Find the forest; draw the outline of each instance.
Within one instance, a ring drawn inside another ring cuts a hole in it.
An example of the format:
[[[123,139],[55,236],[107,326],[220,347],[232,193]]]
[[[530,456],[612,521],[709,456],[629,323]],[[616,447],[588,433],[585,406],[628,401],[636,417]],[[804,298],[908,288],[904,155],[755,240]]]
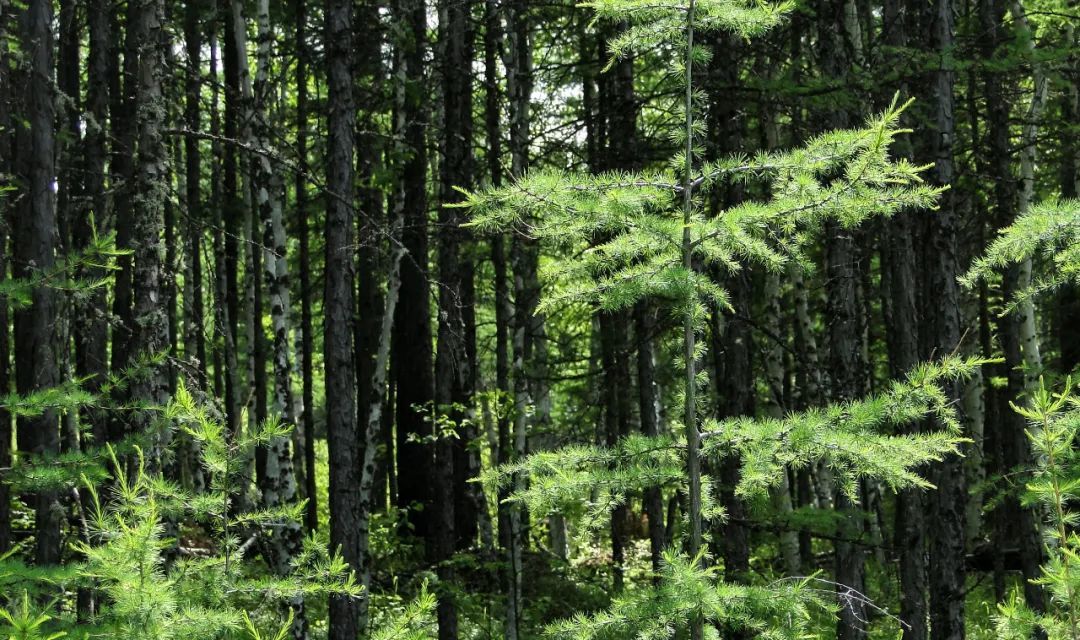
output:
[[[264,640],[706,640],[1080,640],[1080,395],[1072,378],[1080,362],[1080,2],[1063,0],[0,0],[0,637],[13,639]]]

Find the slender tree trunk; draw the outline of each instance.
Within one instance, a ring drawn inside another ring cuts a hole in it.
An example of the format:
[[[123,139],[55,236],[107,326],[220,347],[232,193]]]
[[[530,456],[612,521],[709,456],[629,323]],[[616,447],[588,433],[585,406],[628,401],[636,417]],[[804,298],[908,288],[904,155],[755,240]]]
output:
[[[383,154],[382,136],[379,131],[379,115],[384,107],[382,96],[384,70],[381,52],[384,38],[381,32],[378,3],[361,3],[358,8],[357,30],[359,39],[354,72],[361,102],[360,129],[357,136],[358,158],[358,182],[361,186],[358,193],[359,213],[357,220],[359,238],[357,254],[357,310],[354,327],[356,332],[357,402],[358,414],[363,425],[374,405],[385,402],[384,389],[374,394],[368,381],[372,379],[377,355],[384,302],[381,288],[380,257],[388,227],[385,218],[385,196],[377,181]],[[378,452],[375,459],[378,468],[392,466],[392,447],[383,452]]]
[[[26,83],[26,119],[19,123],[17,148],[26,152],[25,158],[21,152],[18,167],[25,207],[16,217],[13,263],[13,276],[19,278],[31,276],[37,271],[50,269],[55,262],[56,202],[52,188],[55,144],[53,127],[55,114],[50,82],[53,59],[52,7],[47,0],[32,0],[19,18],[22,23],[22,50],[28,57],[28,73]],[[53,387],[60,382],[59,376],[56,338],[54,331],[57,314],[56,294],[48,286],[38,286],[33,290],[30,306],[14,312],[14,337],[17,393],[24,394]],[[62,512],[56,492],[40,491],[32,498],[35,514],[35,562],[39,565],[51,565],[60,562]],[[54,409],[48,408],[39,416],[18,419],[17,445],[20,451],[33,454],[57,453],[59,449],[58,415]]]
[[[286,238],[281,199],[283,185],[281,176],[265,153],[252,158],[257,202],[262,231],[262,261],[266,290],[269,294],[272,332],[273,413],[285,427],[296,427],[296,414],[292,391],[292,342],[290,330],[290,285],[286,249]],[[257,7],[258,40],[257,45],[257,66],[254,90],[254,107],[256,140],[259,148],[268,151],[272,149],[269,107],[273,89],[269,82],[273,37],[271,29],[269,0],[259,0]],[[268,443],[262,479],[263,503],[267,508],[279,508],[295,502],[298,495],[291,436],[275,437]],[[299,522],[287,521],[275,528],[271,541],[270,563],[273,573],[283,576],[290,572],[293,559],[301,552],[303,533]],[[290,598],[289,604],[293,611],[292,636],[298,640],[308,637],[308,627],[303,596]],[[261,324],[261,311],[257,306],[255,318]],[[262,336],[261,325],[256,333]]]
[[[440,233],[438,251],[439,285],[439,318],[437,339],[435,401],[437,414],[446,416],[463,431],[455,438],[443,436],[436,439],[433,479],[437,527],[434,531],[434,555],[441,584],[448,587],[439,591],[438,618],[440,640],[452,640],[458,637],[457,610],[452,591],[455,577],[450,561],[456,547],[467,547],[476,537],[476,506],[466,492],[466,480],[471,469],[467,445],[475,438],[475,429],[466,427],[465,421],[472,409],[473,374],[468,346],[470,329],[464,315],[469,258],[461,253],[468,245],[468,233],[461,227],[460,208],[442,206],[439,210]],[[441,9],[444,19],[442,54],[444,156],[441,165],[441,194],[444,206],[459,201],[461,197],[453,188],[470,186],[473,178],[472,135],[472,48],[471,1],[446,3]]]
[[[930,617],[931,637],[935,640],[961,640],[964,636],[966,486],[962,458],[952,456],[933,468],[932,477],[937,489],[930,501],[933,531],[928,535],[930,542]],[[925,334],[924,357],[953,352],[959,344],[961,335],[959,290],[956,280],[959,270],[957,255],[957,217],[952,192],[947,190],[939,199],[939,211],[926,218],[928,227],[924,249]],[[935,0],[930,21],[933,26],[929,37],[932,47],[942,58],[942,66],[933,73],[932,102],[935,130],[931,140],[934,164],[931,180],[937,185],[952,186],[954,173],[953,142],[955,137],[954,96],[955,74],[949,61],[953,45],[953,0]],[[948,390],[952,398],[959,399],[961,390],[957,384]]]
[[[917,230],[914,218],[917,212],[900,212],[884,223],[881,247],[885,339],[891,377],[900,378],[913,368],[919,361],[918,291],[916,258]],[[899,554],[900,602],[900,618],[904,623],[903,634],[904,640],[926,640],[929,631],[927,602],[928,576],[925,528],[925,492],[920,489],[905,489],[897,494],[894,537]],[[885,42],[898,49],[907,46],[908,20],[913,8],[905,5],[899,0],[888,0],[884,7],[884,20],[889,26],[884,33]],[[903,138],[897,142],[895,153],[901,157],[912,158],[911,141]],[[902,83],[898,90],[907,94],[907,86]]]
[[[509,297],[505,237],[502,233],[491,238],[491,255],[495,279],[494,286],[496,327],[495,350],[497,455],[495,459],[499,465],[510,461],[512,448],[510,422],[507,404],[512,392],[510,384],[509,327],[513,312]],[[491,185],[496,188],[502,184],[502,134],[500,116],[500,93],[498,71],[498,54],[503,45],[501,17],[497,0],[484,0],[485,112],[486,160]],[[516,576],[514,572],[511,527],[512,506],[504,501],[509,494],[504,488],[497,497],[499,545],[510,560],[505,575],[507,595],[506,638],[517,640],[517,621]]]
[[[602,312],[598,314],[600,330],[600,345],[603,371],[604,441],[608,447],[615,447],[622,438],[629,434],[628,396],[626,392],[630,384],[627,357],[628,349],[625,322],[614,313]],[[613,593],[619,593],[625,588],[625,556],[630,542],[627,527],[629,513],[626,505],[621,505],[612,510],[610,518],[610,532],[613,569]]]
[[[111,370],[114,375],[121,375],[128,369],[133,353],[134,338],[133,295],[133,243],[134,213],[133,196],[135,188],[135,159],[137,138],[136,99],[139,46],[134,35],[136,3],[129,3],[126,9],[126,23],[122,47],[117,44],[110,52],[110,123],[113,134],[110,164],[110,185],[114,187],[113,210],[117,248],[124,251],[116,260],[117,271],[114,276],[113,302],[111,328]],[[114,442],[125,436],[129,426],[122,416],[113,416],[109,424],[109,440]],[[117,7],[111,21],[114,44],[120,42],[119,11]],[[123,48],[123,64],[119,59]],[[124,401],[124,397],[117,397],[116,401]]]
[[[303,455],[304,495],[306,499],[305,526],[310,533],[318,528],[318,501],[315,471],[315,442],[313,360],[314,348],[309,229],[310,225],[307,190],[308,174],[307,158],[308,94],[307,82],[308,48],[306,38],[307,5],[306,0],[296,0],[296,47],[297,51],[296,80],[297,87],[296,100],[298,169],[295,178],[295,202],[298,228],[302,341],[301,352]]]
[[[188,263],[185,282],[185,315],[187,322],[185,353],[189,359],[194,358],[199,384],[206,385],[207,363],[205,329],[205,315],[202,290],[203,278],[201,241],[203,236],[203,209],[201,186],[201,155],[199,138],[193,134],[184,138],[185,174],[185,199],[187,207],[187,227],[186,232]],[[185,105],[184,120],[186,128],[192,132],[199,132],[201,125],[201,101],[202,6],[201,0],[187,0],[184,23],[185,46],[188,68],[185,79]]]
[[[394,357],[396,362],[397,444],[399,479],[398,507],[406,508],[422,505],[429,512],[410,509],[409,518],[413,534],[426,539],[430,531],[428,514],[433,510],[431,485],[432,450],[423,440],[433,433],[429,418],[434,398],[433,362],[429,297],[427,205],[426,184],[427,160],[425,132],[428,115],[425,105],[423,63],[426,44],[426,6],[424,0],[397,0],[396,17],[398,24],[398,90],[401,94],[400,112],[402,140],[407,150],[400,174],[401,186],[399,206],[404,206],[403,240],[407,253],[401,268],[401,288],[394,326]]]
[[[88,6],[89,47],[87,70],[87,121],[83,160],[86,202],[81,214],[73,222],[73,247],[77,250],[87,246],[95,228],[99,234],[108,230],[110,223],[107,198],[105,169],[107,148],[109,93],[108,75],[110,38],[109,10],[105,3],[96,0]],[[97,392],[108,372],[106,298],[105,288],[99,288],[76,302],[73,326],[75,349],[75,374],[81,378],[86,378],[88,391]],[[86,409],[82,417],[91,425],[91,432],[96,443],[107,442],[107,418],[102,411]],[[92,279],[103,277],[105,272],[100,269],[88,269],[85,276]]]
[[[166,111],[162,83],[166,68],[165,51],[168,44],[163,26],[164,6],[162,0],[150,0],[140,4],[129,27],[132,36],[139,44],[139,54],[135,118],[138,131],[135,190],[132,202],[136,213],[132,230],[132,239],[135,247],[133,276],[134,326],[133,354],[139,357],[154,357],[166,354],[169,346],[169,328],[163,296],[163,256],[164,206],[168,196],[166,147],[163,138]],[[169,398],[168,372],[165,363],[151,364],[149,373],[139,378],[133,386],[133,397],[157,406],[163,406]],[[167,432],[161,432],[154,443],[151,459],[159,461],[160,455],[169,442]],[[149,416],[145,416],[141,427],[149,426]]]
[[[1021,314],[1014,313],[998,319],[998,336],[1005,361],[998,373],[1007,379],[1005,393],[995,393],[994,419],[985,428],[999,449],[998,462],[1001,473],[1030,465],[1031,455],[1023,419],[1006,404],[1023,393],[1025,382],[1021,369],[1023,358],[1021,343]],[[984,100],[987,106],[988,170],[993,182],[993,209],[998,228],[1005,227],[1014,220],[1018,201],[1017,184],[1011,169],[1011,144],[1009,138],[1010,107],[999,70],[987,69],[983,75]],[[1042,544],[1033,510],[1020,504],[1015,496],[1006,495],[995,521],[999,526],[997,533],[998,542],[1019,544],[1025,599],[1035,611],[1044,611],[1045,603],[1042,588],[1033,581],[1041,574]],[[1005,5],[1003,0],[981,0],[979,4],[980,52],[985,59],[993,59],[1008,37],[1003,26]],[[1019,269],[1013,268],[1005,272],[1002,295],[1007,297],[1015,293],[1020,280]]]
[[[688,551],[691,558],[704,566],[705,558],[700,554],[702,542],[702,520],[700,436],[697,420],[696,391],[696,338],[693,320],[688,308],[685,313],[683,332],[683,351],[685,374],[684,407],[683,418],[687,443],[688,505],[689,529]],[[681,248],[683,268],[690,273],[694,268],[690,229],[693,211],[692,181],[694,168],[693,73],[695,2],[690,0],[686,20],[687,45],[684,53],[685,89],[683,103],[686,141],[684,152],[685,164],[682,177],[683,199],[683,230]],[[701,640],[704,636],[704,622],[701,614],[695,614],[690,621],[690,640]]]
[[[637,368],[639,411],[642,434],[653,437],[661,435],[660,396],[655,370],[654,335],[656,331],[655,309],[645,302],[640,302],[634,309],[635,332],[637,345]],[[665,545],[664,534],[664,512],[663,495],[660,487],[652,487],[645,490],[643,498],[644,508],[648,522],[648,530],[650,545],[650,560],[653,573],[657,575],[662,567],[662,553]],[[654,582],[659,578],[654,577]]]
[[[826,224],[826,286],[828,302],[829,370],[832,374],[832,399],[841,402],[859,397],[865,390],[863,348],[861,336],[862,318],[858,265],[859,253],[853,233],[832,222]],[[861,597],[848,595],[848,589],[863,594],[865,575],[865,548],[859,543],[863,519],[859,509],[845,496],[838,492],[835,505],[843,513],[835,549],[836,581],[841,585],[838,589],[840,612],[837,628],[837,640],[861,640],[866,637],[866,607]],[[847,46],[853,39],[849,0],[823,0],[818,7],[822,73],[833,79],[843,78],[853,61],[851,52]],[[849,125],[848,115],[842,108],[825,113],[821,128],[843,128]]]
[[[11,115],[15,94],[14,80],[9,53],[9,34],[10,16],[9,5],[4,4],[0,10],[0,172],[10,175],[14,173],[14,163],[15,149]],[[0,393],[6,394],[11,392],[11,349],[8,299],[0,299]],[[12,235],[12,224],[19,207],[6,199],[0,201],[0,284],[8,279],[9,241]],[[0,482],[0,554],[7,552],[11,545],[10,489],[8,483]],[[12,460],[12,417],[6,409],[0,409],[0,467],[10,467]]]
[[[352,257],[354,224],[352,219],[354,139],[353,125],[355,114],[350,59],[352,48],[352,3],[347,0],[327,0],[325,7],[325,34],[328,87],[326,229],[326,264],[324,306],[325,386],[328,443],[330,454],[330,535],[332,548],[340,553],[353,570],[360,570],[361,454],[356,421],[354,351],[351,315],[354,309]],[[331,597],[329,640],[355,640],[360,632],[360,604],[351,598]]]
[[[360,584],[366,589],[370,589],[372,569],[370,550],[370,515],[378,508],[376,491],[381,489],[375,482],[377,469],[376,458],[378,439],[384,427],[384,411],[388,413],[392,405],[373,400],[363,422],[364,435],[360,482],[360,511],[358,517],[358,538],[360,573]],[[403,262],[406,258],[404,245],[400,241],[400,234],[403,224],[402,209],[398,209],[391,231],[393,252],[391,261],[384,304],[380,317],[380,324],[370,383],[371,398],[380,398],[387,383],[392,342],[392,332],[401,284],[400,273]],[[361,606],[361,629],[367,626],[369,604],[365,601]]]
[[[535,269],[535,244],[515,236],[511,244],[510,257],[514,291],[514,303],[512,349],[513,393],[513,432],[507,457],[512,463],[525,455],[526,447],[527,408],[532,402],[528,387],[527,366],[531,356],[531,340],[528,334],[534,326],[534,312],[536,304]],[[530,33],[531,16],[526,3],[518,0],[508,5],[506,15],[506,31],[508,38],[504,62],[509,105],[509,148],[511,156],[511,175],[516,178],[524,175],[529,163],[529,107],[532,89],[532,55]],[[522,586],[522,549],[524,542],[524,514],[519,505],[511,504],[509,508],[509,543],[508,562],[510,569],[506,631],[507,640],[518,640],[523,609]],[[516,476],[512,482],[514,490],[522,488],[523,478]]]

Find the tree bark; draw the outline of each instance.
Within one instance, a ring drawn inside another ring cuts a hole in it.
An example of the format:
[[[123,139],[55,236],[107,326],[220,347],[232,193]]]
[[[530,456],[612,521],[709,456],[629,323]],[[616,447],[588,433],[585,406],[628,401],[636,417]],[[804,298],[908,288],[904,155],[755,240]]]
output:
[[[429,297],[427,205],[426,184],[427,158],[425,132],[428,114],[424,104],[423,65],[427,28],[425,0],[398,0],[395,9],[399,30],[397,44],[398,66],[397,70],[400,96],[401,138],[406,148],[400,176],[399,206],[404,207],[403,241],[407,254],[401,268],[401,288],[394,326],[394,358],[396,362],[397,446],[399,477],[398,507],[409,509],[409,520],[413,535],[426,539],[430,530],[429,515],[433,510],[431,486],[432,452],[425,439],[432,434],[432,425],[428,419],[434,398],[433,362]],[[419,504],[428,511],[415,510]]]
[[[304,496],[306,500],[305,525],[308,532],[316,531],[318,524],[318,499],[315,472],[315,444],[313,358],[314,348],[309,229],[310,225],[307,189],[308,179],[307,146],[308,110],[307,68],[309,51],[306,38],[307,0],[296,0],[296,29],[295,33],[297,54],[296,73],[297,90],[296,101],[298,169],[295,176],[295,203],[298,230],[301,310],[301,352],[303,459]]]
[[[52,4],[46,0],[31,0],[19,17],[22,29],[21,46],[28,58],[28,75],[26,81],[26,119],[18,124],[17,148],[26,152],[17,165],[25,204],[16,221],[12,276],[24,279],[55,264],[56,205],[52,184],[55,173],[54,102],[50,82],[53,66]],[[30,306],[14,312],[14,338],[17,393],[24,394],[53,387],[60,382],[55,327],[57,316],[56,293],[43,284],[34,288]],[[35,517],[35,563],[43,566],[60,562],[63,511],[56,492],[40,491],[32,498]],[[39,455],[59,452],[58,414],[56,410],[47,407],[40,416],[19,418],[17,426],[17,443],[19,451]]]
[[[352,221],[354,140],[353,124],[355,115],[350,59],[352,48],[352,3],[348,0],[326,0],[324,13],[328,94],[327,186],[325,235],[326,247],[324,311],[325,390],[330,469],[329,503],[331,515],[330,529],[331,547],[339,552],[353,570],[360,571],[360,445],[356,425],[354,350],[351,316],[354,308],[352,255],[354,225]],[[351,598],[331,597],[329,639],[334,640],[355,640],[360,632],[360,604]]]

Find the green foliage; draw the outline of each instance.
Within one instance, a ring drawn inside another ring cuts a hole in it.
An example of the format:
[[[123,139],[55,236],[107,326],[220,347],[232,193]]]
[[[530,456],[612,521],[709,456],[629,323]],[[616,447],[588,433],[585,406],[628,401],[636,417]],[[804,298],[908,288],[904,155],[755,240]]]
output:
[[[1048,640],[1080,640],[1080,536],[1075,532],[1080,516],[1070,505],[1080,497],[1080,455],[1077,450],[1077,438],[1080,433],[1080,400],[1073,391],[1071,380],[1067,380],[1061,393],[1054,393],[1042,384],[1031,396],[1029,406],[1012,405],[1015,410],[1027,419],[1029,426],[1026,432],[1038,461],[1031,479],[1025,487],[1024,502],[1029,505],[1035,505],[1044,517],[1044,538],[1048,559],[1037,582],[1046,588],[1051,597],[1050,608],[1044,613],[1030,610],[1019,593],[1014,593],[1006,602],[999,604],[996,625],[997,636],[1005,640],[1020,640],[1036,636],[1040,630]]]
[[[251,554],[266,529],[301,518],[302,503],[271,510],[238,511],[232,501],[250,469],[245,463],[255,446],[289,433],[275,420],[228,438],[220,422],[181,385],[175,397],[161,411],[160,420],[172,431],[183,430],[199,444],[199,455],[209,479],[205,493],[188,493],[151,468],[139,444],[130,444],[130,456],[108,446],[76,456],[63,465],[61,458],[27,460],[4,478],[15,486],[37,488],[71,485],[73,476],[81,479],[82,499],[75,505],[84,524],[81,538],[70,545],[75,556],[59,566],[29,566],[13,551],[0,558],[0,594],[25,593],[23,599],[8,599],[8,609],[0,609],[0,635],[21,640],[51,640],[62,637],[103,637],[153,639],[228,638],[281,638],[291,622],[290,601],[330,596],[365,597],[346,562],[319,538],[310,536],[293,559],[289,575],[268,577],[254,567]],[[433,599],[424,589],[420,598],[388,621],[390,631],[378,630],[376,638],[405,637],[417,640],[428,637]],[[72,614],[70,594],[84,589],[94,594],[99,608],[89,620],[76,620]],[[289,616],[270,633],[260,630],[255,622],[272,618],[285,610]],[[60,616],[44,615],[30,603],[51,599]],[[108,468],[105,479],[85,475],[88,468]],[[56,477],[32,479],[50,468],[57,469]],[[178,527],[185,531],[182,540],[172,536]],[[78,393],[64,402],[79,405]],[[25,397],[18,402],[27,406],[34,404]]]
[[[50,633],[42,629],[53,617],[31,608],[30,597],[25,591],[17,606],[10,609],[0,609],[0,619],[9,629],[8,640],[56,640],[67,635],[66,632],[60,631]]]
[[[1051,200],[1034,206],[1009,226],[1001,230],[1000,234],[960,280],[965,286],[972,287],[979,281],[990,277],[995,271],[1030,260],[1044,258],[1046,263],[1041,275],[1027,288],[1016,293],[1007,306],[1007,311],[1039,294],[1068,283],[1080,283],[1080,200]]]
[[[28,277],[0,279],[0,298],[5,298],[16,309],[31,305],[34,291],[40,287],[66,292],[77,297],[89,295],[93,290],[108,286],[110,279],[107,274],[117,269],[115,259],[133,252],[117,248],[115,232],[99,235],[91,220],[92,236],[85,248],[71,251],[61,257],[50,267],[42,269],[32,269]],[[99,272],[91,277],[87,272]]]
[[[852,500],[858,500],[857,481],[861,478],[874,478],[894,489],[932,486],[915,472],[920,466],[957,451],[963,441],[955,410],[943,385],[969,377],[987,361],[975,358],[947,357],[939,362],[918,365],[904,379],[891,382],[887,389],[871,397],[792,414],[782,420],[744,416],[721,421],[706,420],[702,434],[703,454],[715,458],[738,456],[742,475],[736,493],[746,499],[760,497],[777,484],[785,468],[801,468],[820,461],[830,467],[839,486]],[[514,491],[508,499],[525,505],[537,516],[561,513],[583,517],[587,526],[599,526],[614,507],[625,503],[628,496],[653,486],[685,488],[684,441],[670,436],[650,437],[633,434],[610,447],[581,445],[535,453],[520,461],[484,472],[483,479],[490,493],[513,486],[513,479],[520,474],[528,479],[527,485]],[[895,436],[896,429],[932,417],[945,427],[946,431]],[[709,512],[709,490],[702,495]]]
[[[858,501],[858,479],[874,478],[894,489],[932,486],[915,472],[922,465],[959,451],[958,446],[965,441],[960,435],[960,425],[944,384],[969,377],[987,361],[973,358],[948,357],[937,363],[921,364],[908,373],[905,379],[893,381],[885,391],[869,397],[792,414],[782,420],[743,416],[720,421],[709,421],[703,434],[704,453],[715,457],[736,456],[740,459],[741,478],[735,492],[747,498],[760,497],[777,484],[785,468],[803,468],[820,461],[830,468],[841,490],[853,501]],[[945,427],[946,431],[895,436],[898,428],[930,417]]]
[[[578,445],[533,454],[517,462],[486,470],[482,476],[488,495],[499,495],[500,490],[514,486],[514,478],[521,476],[529,479],[508,499],[525,504],[532,513],[542,516],[557,513],[584,516],[584,523],[591,528],[599,527],[612,509],[625,502],[628,496],[652,486],[682,486],[685,482],[685,469],[679,443],[669,437],[648,437],[635,434],[622,439],[613,447]]]
[[[608,610],[592,614],[580,614],[570,619],[550,625],[546,630],[548,637],[593,640],[632,638],[655,640],[669,638],[689,620],[700,615],[711,625],[744,631],[756,638],[772,640],[792,640],[805,637],[813,610],[830,608],[819,592],[808,587],[810,580],[784,580],[765,586],[738,585],[716,580],[716,570],[703,568],[699,562],[669,550],[664,555],[660,586],[640,589],[616,597]]]
[[[700,316],[704,299],[727,307],[727,293],[703,271],[685,269],[682,254],[683,221],[679,209],[683,188],[673,171],[585,176],[546,172],[533,173],[501,188],[466,194],[464,204],[473,210],[473,226],[489,231],[512,229],[578,252],[549,265],[544,277],[557,283],[541,301],[541,311],[572,301],[586,302],[609,310],[625,308],[646,297],[669,301],[676,307]],[[925,167],[889,159],[888,150],[896,136],[906,131],[898,126],[905,105],[895,105],[862,128],[820,136],[794,152],[761,154],[753,159],[735,157],[705,165],[693,183],[696,197],[721,183],[756,180],[768,183],[769,199],[747,200],[712,217],[698,207],[688,224],[695,260],[731,272],[753,263],[778,272],[790,259],[799,257],[799,247],[807,241],[807,234],[828,218],[853,227],[873,216],[889,215],[903,209],[932,207],[940,189],[922,184],[919,174]]]

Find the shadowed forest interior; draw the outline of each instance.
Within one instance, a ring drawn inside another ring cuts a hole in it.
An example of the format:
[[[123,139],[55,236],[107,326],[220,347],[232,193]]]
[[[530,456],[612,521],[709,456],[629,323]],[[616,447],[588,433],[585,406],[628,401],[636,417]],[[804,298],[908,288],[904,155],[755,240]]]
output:
[[[0,636],[23,640],[67,638],[373,640],[597,639],[1080,640],[1080,398],[1070,377],[1080,366],[1080,5],[1073,0],[49,0],[0,0]]]

